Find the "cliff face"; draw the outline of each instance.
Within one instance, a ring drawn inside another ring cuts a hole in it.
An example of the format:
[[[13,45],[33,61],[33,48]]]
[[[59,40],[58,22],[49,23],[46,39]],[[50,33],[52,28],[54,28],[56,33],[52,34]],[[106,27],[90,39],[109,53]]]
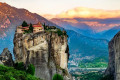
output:
[[[59,74],[63,75],[65,80],[69,80],[70,76],[68,72],[67,63],[68,63],[69,53],[69,49],[67,43],[67,36],[62,37],[58,36],[58,34],[57,33],[49,32],[41,32],[37,33],[33,34],[34,33],[28,34],[21,34],[15,33],[14,40],[14,53],[16,61],[20,62],[21,61],[25,63],[26,65],[31,64],[33,64],[34,65],[36,69],[35,74],[36,76],[46,80],[52,80],[52,78],[55,73],[59,73]]]
[[[109,64],[105,74],[107,75],[111,75],[114,76],[114,80],[120,80],[120,33],[119,31],[109,43]]]

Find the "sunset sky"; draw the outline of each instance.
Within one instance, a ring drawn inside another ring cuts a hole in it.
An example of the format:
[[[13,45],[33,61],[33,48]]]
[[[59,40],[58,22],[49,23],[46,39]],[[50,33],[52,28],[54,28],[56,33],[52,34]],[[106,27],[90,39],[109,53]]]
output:
[[[40,14],[44,15],[42,14],[58,14],[62,12],[64,12],[70,9],[72,9],[77,7],[81,7],[92,8],[97,9],[112,10],[120,10],[120,0],[0,0],[0,2],[5,2],[9,4],[18,8],[23,8],[27,9],[32,12]]]

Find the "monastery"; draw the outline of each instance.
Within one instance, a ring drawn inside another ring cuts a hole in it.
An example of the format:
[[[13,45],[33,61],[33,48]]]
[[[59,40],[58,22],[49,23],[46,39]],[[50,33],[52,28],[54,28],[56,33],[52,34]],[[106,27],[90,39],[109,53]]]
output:
[[[39,22],[36,24],[31,25],[33,26],[33,33],[35,33],[39,32],[44,31],[44,29],[41,23]],[[17,33],[24,33],[26,31],[24,30],[29,30],[30,25],[24,27],[22,26],[18,26],[17,29]]]

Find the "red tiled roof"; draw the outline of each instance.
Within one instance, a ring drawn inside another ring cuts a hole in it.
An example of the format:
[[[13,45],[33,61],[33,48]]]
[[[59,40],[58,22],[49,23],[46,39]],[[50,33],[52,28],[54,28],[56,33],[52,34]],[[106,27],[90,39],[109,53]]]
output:
[[[27,27],[21,27],[24,28],[29,28],[29,26],[25,26]]]
[[[33,27],[43,27],[40,25],[33,25]]]

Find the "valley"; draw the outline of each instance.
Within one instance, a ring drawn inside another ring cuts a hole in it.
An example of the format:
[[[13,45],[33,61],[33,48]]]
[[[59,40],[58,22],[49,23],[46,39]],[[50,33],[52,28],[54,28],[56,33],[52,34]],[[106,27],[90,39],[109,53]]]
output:
[[[52,19],[51,20],[51,21],[64,28],[67,30],[69,46],[70,50],[70,58],[68,64],[70,73],[71,73],[75,80],[102,80],[103,74],[104,74],[106,69],[108,65],[108,53],[109,55],[108,48],[108,44],[111,39],[120,31],[120,27],[119,25],[120,19],[85,19],[77,18],[71,19],[63,18],[59,19],[61,18],[54,19],[56,18]],[[111,23],[109,22],[113,20],[117,22],[115,22]],[[80,23],[84,21],[84,22],[86,21],[88,23]],[[98,22],[95,25],[94,22]],[[102,25],[105,24],[107,25]],[[91,22],[92,20],[93,22]],[[113,79],[112,77],[111,79]]]

